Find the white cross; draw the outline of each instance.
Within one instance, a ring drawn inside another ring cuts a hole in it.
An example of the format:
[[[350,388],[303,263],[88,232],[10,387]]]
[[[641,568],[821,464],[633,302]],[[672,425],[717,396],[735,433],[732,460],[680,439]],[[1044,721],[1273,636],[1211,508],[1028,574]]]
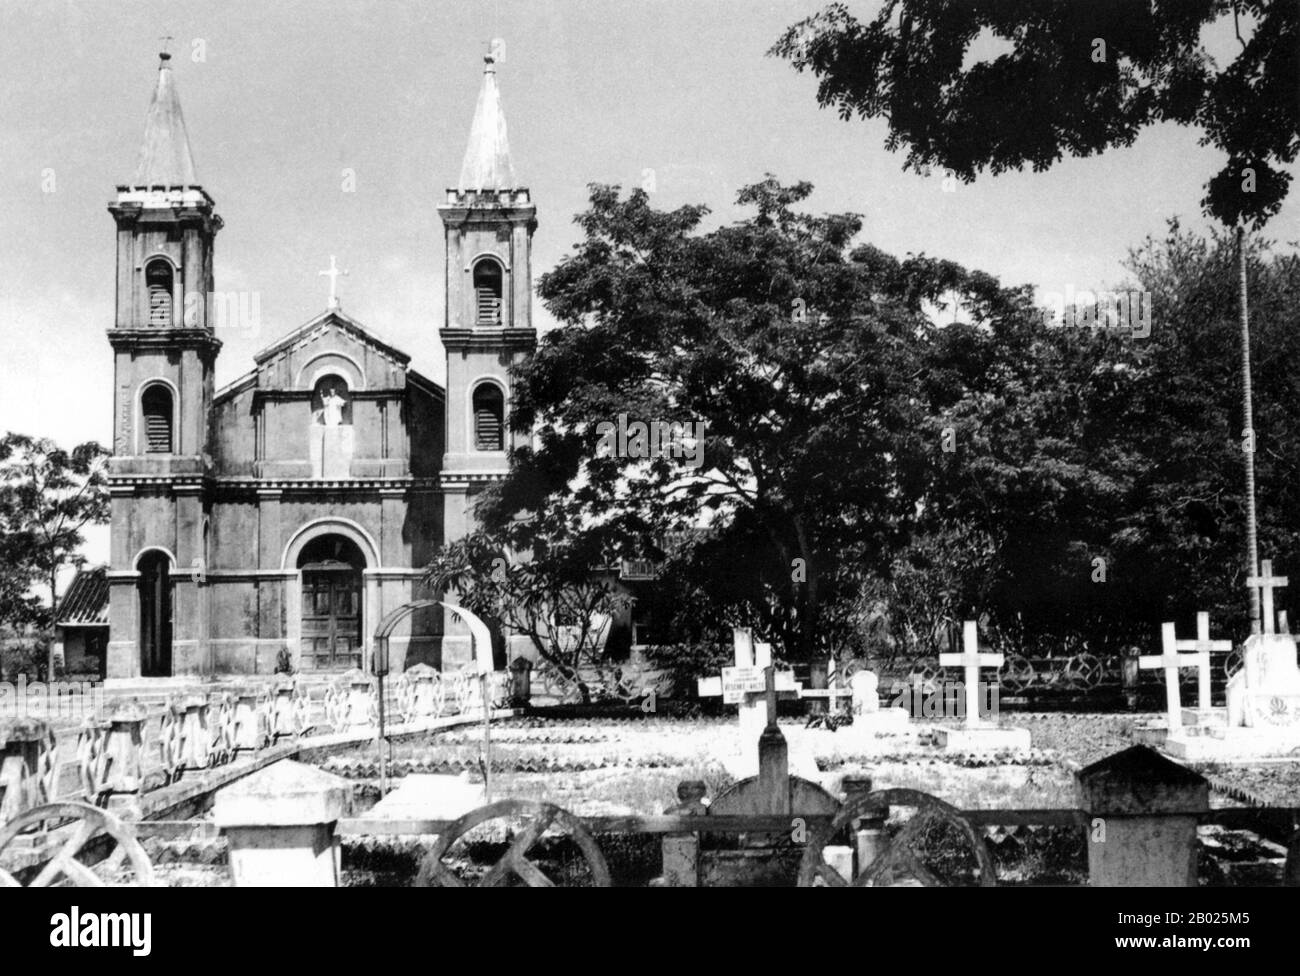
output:
[[[979,676],[981,667],[999,668],[1003,665],[1004,659],[1001,653],[980,652],[978,646],[978,636],[977,621],[964,621],[964,653],[939,654],[939,664],[944,667],[964,667],[965,671],[966,724],[977,724],[979,717]]]
[[[330,278],[329,302],[328,309],[338,309],[340,306],[337,296],[336,289],[337,279],[339,275],[348,276],[349,272],[337,268],[334,255],[330,255],[330,269],[317,272],[319,276],[325,276]]]
[[[1275,625],[1274,618],[1274,606],[1273,589],[1284,587],[1289,583],[1287,577],[1281,576],[1276,577],[1272,575],[1272,565],[1270,559],[1261,560],[1259,575],[1249,577],[1246,582],[1248,587],[1258,588],[1262,591],[1263,609],[1263,625],[1265,634],[1273,634]]]
[[[1211,706],[1211,688],[1210,655],[1211,651],[1232,651],[1234,644],[1229,640],[1210,640],[1209,612],[1199,612],[1197,616],[1197,638],[1193,640],[1182,640],[1174,642],[1177,651],[1194,651],[1194,655],[1187,655],[1195,658],[1195,665],[1198,669],[1198,707],[1203,710],[1208,710]],[[1187,666],[1193,662],[1188,661],[1181,666]]]
[[[1170,733],[1182,727],[1181,702],[1179,683],[1179,668],[1198,666],[1200,654],[1179,654],[1174,622],[1167,622],[1162,625],[1162,636],[1163,654],[1139,656],[1139,668],[1164,668],[1166,689],[1168,725]]]

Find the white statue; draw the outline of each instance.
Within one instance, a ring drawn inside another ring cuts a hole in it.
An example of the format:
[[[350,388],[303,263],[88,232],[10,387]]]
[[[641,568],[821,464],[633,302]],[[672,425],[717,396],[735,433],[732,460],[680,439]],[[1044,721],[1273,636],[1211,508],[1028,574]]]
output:
[[[347,403],[346,399],[340,396],[336,388],[330,387],[322,395],[321,423],[325,426],[339,426],[342,422],[342,412]]]

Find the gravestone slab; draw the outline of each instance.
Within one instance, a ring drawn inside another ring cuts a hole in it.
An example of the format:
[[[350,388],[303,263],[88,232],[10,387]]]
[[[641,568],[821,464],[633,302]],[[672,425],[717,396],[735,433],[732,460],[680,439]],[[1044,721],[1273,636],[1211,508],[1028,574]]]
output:
[[[487,803],[484,783],[472,783],[467,772],[459,775],[413,774],[404,777],[398,787],[378,802],[369,812],[368,817],[400,820],[421,819],[454,820]]]

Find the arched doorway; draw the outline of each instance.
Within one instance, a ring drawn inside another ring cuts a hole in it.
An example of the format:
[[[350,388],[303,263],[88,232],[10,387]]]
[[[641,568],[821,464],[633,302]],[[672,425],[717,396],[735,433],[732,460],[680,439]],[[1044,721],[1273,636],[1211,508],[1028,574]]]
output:
[[[172,663],[172,609],[171,560],[167,553],[151,549],[140,557],[137,566],[139,574],[137,585],[139,630],[140,675],[144,677],[162,677],[171,675]]]
[[[320,671],[345,670],[362,667],[364,649],[363,578],[365,559],[359,547],[351,539],[339,534],[327,534],[315,538],[306,543],[298,557],[297,566],[301,574],[301,592],[300,669]]]

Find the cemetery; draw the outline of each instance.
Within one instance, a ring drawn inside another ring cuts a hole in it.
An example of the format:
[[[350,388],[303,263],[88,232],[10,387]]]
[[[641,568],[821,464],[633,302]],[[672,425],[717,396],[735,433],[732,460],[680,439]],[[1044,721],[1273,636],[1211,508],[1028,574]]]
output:
[[[0,777],[0,884],[76,884],[386,886],[524,883],[528,885],[1212,885],[1300,883],[1294,795],[1300,783],[1293,732],[1273,704],[1249,705],[1251,695],[1272,695],[1288,706],[1294,675],[1257,649],[1294,642],[1276,629],[1247,643],[1242,671],[1252,668],[1231,722],[1208,686],[1207,655],[1222,652],[1203,617],[1195,640],[1162,630],[1163,655],[1142,656],[1143,700],[1164,692],[1163,711],[1046,712],[990,710],[968,701],[960,713],[920,719],[890,704],[879,675],[862,666],[828,666],[814,690],[742,627],[733,632],[735,665],[699,682],[694,696],[659,696],[657,675],[623,676],[625,696],[584,710],[532,686],[528,667],[493,672],[486,662],[449,676],[419,664],[398,675],[348,674],[322,688],[288,678],[172,693],[159,704],[118,696],[102,718],[73,726],[61,719],[4,719]],[[963,694],[1006,663],[981,647],[977,623],[968,620],[960,631],[965,650],[940,656],[939,667],[960,669],[964,680],[936,686]],[[1192,671],[1197,698],[1185,700],[1180,671]]]
[[[17,127],[9,168],[32,184],[12,210],[24,244],[15,273],[4,402],[45,432],[0,435],[0,888],[802,887],[1300,887],[1300,586],[1298,244],[1265,237],[1298,173],[1295,4],[955,4],[940,0],[732,9],[707,4],[525,5],[502,0],[519,39],[481,41],[486,8],[394,2],[381,19],[336,2],[309,16],[269,4],[241,31],[141,56],[143,39],[89,5],[11,58],[27,78],[73,63],[62,84],[12,86],[35,124]],[[152,81],[143,140],[122,134]]]

